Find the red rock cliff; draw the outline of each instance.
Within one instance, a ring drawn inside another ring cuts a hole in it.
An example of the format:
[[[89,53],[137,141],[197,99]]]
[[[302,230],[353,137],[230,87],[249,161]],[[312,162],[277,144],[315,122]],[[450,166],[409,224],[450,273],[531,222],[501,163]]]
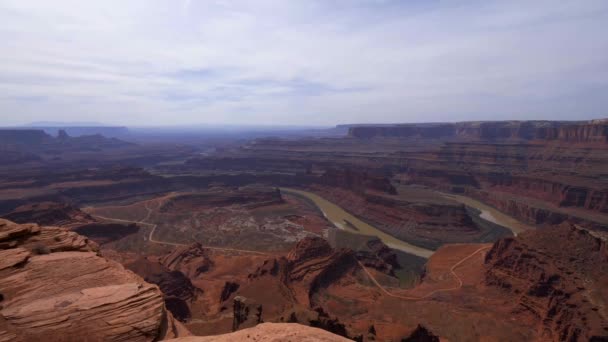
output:
[[[523,319],[537,324],[538,333],[544,340],[559,341],[587,341],[595,337],[606,337],[608,333],[607,309],[605,305],[608,301],[608,245],[605,239],[573,226],[563,225],[558,227],[526,232],[515,238],[507,238],[497,241],[486,257],[487,270],[485,280],[488,286],[502,289],[515,299],[512,311]]]
[[[137,275],[124,269],[121,265],[98,256],[96,252],[97,246],[83,237],[60,228],[43,227],[33,224],[17,224],[4,220],[0,220],[0,317],[0,341],[150,341],[176,336],[187,333],[165,309],[162,294],[157,286],[147,283]]]

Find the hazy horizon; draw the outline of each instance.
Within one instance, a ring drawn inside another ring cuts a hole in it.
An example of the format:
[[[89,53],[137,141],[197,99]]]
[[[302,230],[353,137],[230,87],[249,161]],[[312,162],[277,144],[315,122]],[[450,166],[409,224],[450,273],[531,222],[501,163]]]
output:
[[[340,124],[477,121],[482,120],[584,120],[608,117],[608,37],[605,33],[608,20],[608,2],[592,0],[582,2],[528,1],[475,1],[459,2],[427,1],[261,1],[253,3],[241,1],[118,1],[90,2],[63,0],[49,2],[0,0],[0,33],[3,43],[0,56],[0,126],[12,126],[44,121],[99,122],[113,126],[147,127],[197,125],[228,125],[329,127]]]

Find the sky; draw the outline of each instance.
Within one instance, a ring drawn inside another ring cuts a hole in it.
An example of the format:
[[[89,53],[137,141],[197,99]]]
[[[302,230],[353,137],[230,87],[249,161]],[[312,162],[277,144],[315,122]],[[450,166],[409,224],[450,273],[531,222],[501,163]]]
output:
[[[330,125],[350,123],[374,123],[545,119],[576,120],[608,117],[608,1],[602,0],[476,0],[468,1],[398,0],[278,0],[274,1],[174,0],[106,0],[102,1],[58,0],[48,1],[0,0],[0,125],[17,125],[36,121],[91,122],[137,126],[213,124],[276,125]]]

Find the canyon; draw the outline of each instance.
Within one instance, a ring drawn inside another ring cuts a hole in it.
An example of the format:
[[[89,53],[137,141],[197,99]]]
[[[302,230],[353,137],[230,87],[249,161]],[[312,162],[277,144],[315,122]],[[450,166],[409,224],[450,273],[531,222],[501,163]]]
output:
[[[476,122],[432,124],[348,125],[326,132],[277,137],[258,136],[239,140],[201,140],[191,144],[135,143],[98,135],[73,137],[58,130],[56,137],[39,130],[0,130],[0,144],[6,160],[0,169],[0,340],[70,339],[150,341],[173,338],[184,341],[244,339],[248,336],[318,340],[399,341],[429,340],[470,341],[486,340],[599,341],[608,338],[608,120],[582,122],[540,121]]]

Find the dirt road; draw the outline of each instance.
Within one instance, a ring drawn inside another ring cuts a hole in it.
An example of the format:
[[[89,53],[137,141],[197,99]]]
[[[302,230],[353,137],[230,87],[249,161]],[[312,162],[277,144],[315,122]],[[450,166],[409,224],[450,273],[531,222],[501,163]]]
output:
[[[375,279],[375,278],[359,260],[359,264],[370,279],[382,292],[391,297],[397,298],[405,300],[420,300],[425,299],[439,292],[455,291],[461,288],[463,284],[462,279],[455,273],[455,269],[460,265],[480,252],[491,248],[490,246],[486,246],[480,248],[471,254],[462,259],[455,264],[450,268],[450,272],[457,281],[458,285],[450,288],[438,289],[419,297],[415,296],[407,296],[397,295],[390,292]]]

